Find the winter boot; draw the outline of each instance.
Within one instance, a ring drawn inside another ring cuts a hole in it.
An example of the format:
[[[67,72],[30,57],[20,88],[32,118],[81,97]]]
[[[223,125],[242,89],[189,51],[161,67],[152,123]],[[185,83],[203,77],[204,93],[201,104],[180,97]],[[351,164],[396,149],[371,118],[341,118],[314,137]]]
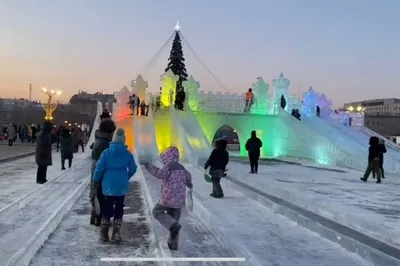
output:
[[[91,225],[95,225],[96,215],[93,213],[91,213],[90,222]]]
[[[115,219],[114,219],[112,231],[112,235],[111,240],[113,241],[120,242],[122,240],[121,237],[120,230],[122,222],[121,220]]]
[[[102,220],[101,215],[95,215],[94,221],[94,225],[98,227],[101,226],[102,222]]]
[[[361,178],[359,179],[365,182],[367,182],[367,179],[363,178]]]
[[[104,242],[107,242],[109,239],[109,234],[108,236],[110,225],[111,225],[110,220],[111,219],[103,219],[101,223],[100,234],[100,240]]]
[[[177,222],[173,224],[170,229],[170,236],[168,240],[168,245],[169,249],[173,250],[177,250],[178,248],[179,236],[179,232],[181,228],[181,225]]]

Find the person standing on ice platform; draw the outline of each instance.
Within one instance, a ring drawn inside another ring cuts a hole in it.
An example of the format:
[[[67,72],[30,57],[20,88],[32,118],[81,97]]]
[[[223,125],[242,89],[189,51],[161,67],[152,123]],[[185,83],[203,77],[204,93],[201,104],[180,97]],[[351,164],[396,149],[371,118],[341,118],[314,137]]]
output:
[[[250,162],[250,174],[257,174],[258,172],[258,162],[260,155],[260,150],[262,147],[262,142],[256,135],[256,131],[252,130],[254,131],[251,131],[251,136],[247,141],[245,145],[245,147],[248,152],[248,154]]]
[[[43,184],[47,182],[46,175],[47,177],[47,168],[52,165],[52,149],[51,132],[53,128],[52,123],[45,121],[43,125],[42,129],[39,134],[36,145],[35,154],[35,160],[38,167],[37,169],[36,182],[39,184]]]
[[[168,241],[168,245],[171,250],[178,250],[179,234],[182,225],[179,222],[181,215],[182,208],[185,206],[186,194],[186,187],[192,189],[193,187],[191,175],[179,162],[179,151],[176,147],[172,146],[160,154],[163,165],[162,169],[152,164],[143,162],[147,171],[157,178],[162,180],[161,191],[161,199],[155,206],[153,210],[153,215],[165,228],[169,230],[170,234]]]
[[[215,142],[215,149],[211,153],[206,163],[205,164],[204,169],[210,168],[209,174],[210,174],[212,180],[213,188],[212,193],[209,195],[215,198],[223,198],[224,194],[222,188],[220,184],[221,178],[226,176],[226,167],[229,161],[229,154],[227,150],[226,150],[228,142],[224,139],[220,139]]]

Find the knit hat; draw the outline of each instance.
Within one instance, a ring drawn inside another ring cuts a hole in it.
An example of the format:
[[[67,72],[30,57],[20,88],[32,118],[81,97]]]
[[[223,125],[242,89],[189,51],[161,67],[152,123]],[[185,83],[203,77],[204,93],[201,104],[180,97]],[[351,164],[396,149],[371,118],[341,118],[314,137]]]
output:
[[[118,128],[114,134],[112,141],[114,142],[118,142],[122,144],[125,144],[126,139],[125,134],[125,133],[124,129],[120,128]]]

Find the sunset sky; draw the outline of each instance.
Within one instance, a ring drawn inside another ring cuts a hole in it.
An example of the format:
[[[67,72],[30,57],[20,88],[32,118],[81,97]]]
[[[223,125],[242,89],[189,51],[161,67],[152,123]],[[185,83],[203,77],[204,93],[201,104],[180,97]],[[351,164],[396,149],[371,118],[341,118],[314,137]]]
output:
[[[171,44],[166,45],[155,63],[141,71],[162,46],[172,33],[177,19],[182,27],[181,32],[192,48],[213,74],[232,92],[245,91],[261,75],[268,84],[281,72],[292,81],[291,92],[296,95],[299,91],[304,92],[311,84],[318,92],[325,92],[328,98],[334,101],[334,106],[339,106],[348,101],[386,97],[400,97],[400,15],[400,0],[247,0],[168,0],[34,0],[0,0],[0,97],[28,97],[29,82],[33,84],[35,99],[40,99],[40,87],[64,90],[62,100],[68,100],[71,95],[79,90],[113,92],[128,84],[140,71],[149,82],[150,89],[154,91],[160,86],[160,76],[166,66]],[[226,91],[208,72],[188,46],[184,44],[188,72],[200,81],[203,90]]]

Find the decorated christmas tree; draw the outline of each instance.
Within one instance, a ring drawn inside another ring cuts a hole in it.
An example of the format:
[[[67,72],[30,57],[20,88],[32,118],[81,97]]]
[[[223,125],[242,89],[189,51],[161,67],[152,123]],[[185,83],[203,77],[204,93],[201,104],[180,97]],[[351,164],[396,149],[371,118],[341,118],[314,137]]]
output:
[[[185,60],[182,49],[182,45],[179,30],[176,30],[174,39],[172,44],[172,48],[170,53],[169,62],[167,67],[164,72],[171,70],[175,75],[179,77],[176,84],[176,88],[175,101],[174,100],[175,107],[179,110],[183,110],[185,99],[185,94],[184,89],[182,83],[187,80],[188,76],[185,65]]]

